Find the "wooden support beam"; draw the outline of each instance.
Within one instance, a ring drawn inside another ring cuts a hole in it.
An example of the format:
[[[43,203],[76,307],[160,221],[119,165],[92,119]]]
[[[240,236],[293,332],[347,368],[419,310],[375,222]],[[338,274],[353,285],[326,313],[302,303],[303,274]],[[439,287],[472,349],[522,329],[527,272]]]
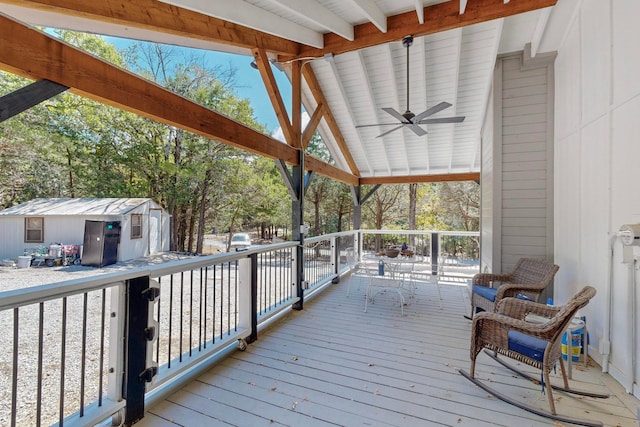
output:
[[[263,49],[254,49],[252,52],[257,66],[272,104],[287,144],[293,147],[297,146],[293,133],[291,123],[283,99],[272,71],[271,66],[266,53]]]
[[[311,170],[323,175],[344,183],[354,185],[358,185],[358,177],[355,176],[334,166],[328,164],[308,155],[305,155],[305,165],[307,170]]]
[[[311,138],[315,134],[317,127],[325,112],[325,108],[324,104],[318,104],[318,105],[311,117],[309,122],[306,127],[302,135],[301,144],[303,149],[307,148]]]
[[[1,97],[0,98],[0,123],[44,101],[69,89],[67,86],[60,85],[54,82],[47,80],[40,80]]]
[[[430,6],[424,8],[424,25],[418,21],[415,11],[411,11],[393,16],[387,17],[387,32],[382,32],[373,24],[369,22],[358,25],[354,28],[355,40],[349,41],[333,33],[324,34],[324,48],[320,49],[307,46],[301,46],[299,55],[293,57],[283,56],[280,60],[285,61],[298,58],[313,57],[320,57],[330,53],[335,55],[395,41],[399,41],[408,34],[418,37],[523,13],[534,10],[554,6],[558,0],[520,0],[504,4],[504,0],[467,0],[464,14],[460,14],[460,3],[455,1],[448,1]]]
[[[330,108],[326,108],[324,116],[331,132],[336,140],[336,142],[351,172],[355,175],[361,174],[348,148],[348,146],[336,121]],[[315,99],[318,105],[322,104],[328,107],[328,103],[326,99],[319,83],[312,69],[310,63],[309,65],[302,67],[303,75],[307,84]]]
[[[302,64],[299,60],[292,64],[292,126],[291,126],[293,141],[293,146],[303,151],[302,144],[302,75],[301,70]]]
[[[35,80],[47,79],[68,87],[76,94],[168,124],[264,156],[281,159],[291,164],[297,164],[296,150],[268,136],[242,125],[235,121],[167,90],[158,85],[141,78],[34,29],[17,22],[0,14],[0,68]]]
[[[76,18],[94,20],[124,27],[123,32],[128,28],[134,28],[216,43],[221,43],[247,49],[260,48],[275,53],[295,55],[300,47],[298,43],[202,14],[154,0],[104,0],[96,1],[74,0],[0,0],[0,4],[5,4],[27,8],[39,11],[70,16]],[[36,24],[56,27],[56,22],[42,23]]]
[[[156,84],[141,78],[34,29],[17,22],[0,14],[0,69],[35,80],[47,79],[68,87],[71,92],[133,113],[213,139],[268,158],[279,159],[296,166],[299,161],[298,150],[165,89]],[[348,184],[357,184],[357,177],[323,162],[310,158],[306,168]]]
[[[480,172],[472,172],[470,173],[461,173],[445,174],[429,175],[407,176],[368,177],[364,177],[359,180],[360,185],[392,184],[426,183],[439,182],[464,181],[474,181],[479,182],[480,178]]]

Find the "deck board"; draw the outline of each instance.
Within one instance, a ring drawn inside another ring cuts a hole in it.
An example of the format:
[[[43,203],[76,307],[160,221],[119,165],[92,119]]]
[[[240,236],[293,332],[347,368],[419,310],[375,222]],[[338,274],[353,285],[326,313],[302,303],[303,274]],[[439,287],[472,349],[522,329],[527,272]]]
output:
[[[364,285],[351,284],[350,295],[346,297],[348,281],[344,280],[306,303],[303,311],[291,313],[265,331],[243,352],[237,351],[157,406],[149,408],[140,426],[196,425],[385,426],[466,425],[481,426],[555,426],[559,424],[511,406],[494,398],[472,384],[458,373],[458,368],[469,369],[469,340],[471,325],[463,316],[469,309],[467,286],[458,284],[441,284],[442,303],[440,307],[435,284],[419,284],[415,297],[407,300],[402,317],[397,300],[391,293],[379,295],[364,313]],[[573,387],[601,392],[608,390],[618,395],[606,400],[575,397],[555,392],[559,412],[571,416],[603,421],[608,426],[636,426],[635,411],[638,400],[625,394],[621,387],[592,363],[588,368],[574,367]],[[486,356],[480,355],[477,364],[477,376],[499,390],[547,410],[547,397],[540,392],[540,386],[516,377]],[[554,382],[561,384],[559,373]]]

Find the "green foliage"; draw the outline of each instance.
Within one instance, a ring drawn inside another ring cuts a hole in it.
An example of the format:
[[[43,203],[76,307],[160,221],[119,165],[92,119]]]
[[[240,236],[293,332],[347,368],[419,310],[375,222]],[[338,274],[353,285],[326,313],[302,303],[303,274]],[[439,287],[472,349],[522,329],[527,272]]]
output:
[[[291,199],[273,160],[259,157],[212,140],[68,93],[62,93],[0,124],[0,209],[38,197],[151,197],[171,213],[171,249],[201,251],[203,234],[212,227],[229,232],[277,227],[290,229],[291,215]],[[56,30],[58,37],[121,67],[126,67],[206,107],[224,114],[261,132],[266,130],[256,119],[249,100],[237,98],[233,90],[235,70],[207,66],[202,57],[183,55],[177,48],[141,42],[121,52],[99,36]],[[479,185],[472,183],[418,185],[416,205],[416,229],[478,230],[479,222]],[[349,186],[315,174],[305,195],[305,220],[312,224],[312,234],[323,234],[350,229],[353,205]],[[407,228],[410,219],[408,185],[392,185],[379,188],[362,208],[362,228]],[[330,164],[334,160],[317,133],[310,141],[307,153]],[[0,94],[9,93],[28,84],[27,80],[0,71]],[[373,187],[366,187],[361,190],[364,197]]]

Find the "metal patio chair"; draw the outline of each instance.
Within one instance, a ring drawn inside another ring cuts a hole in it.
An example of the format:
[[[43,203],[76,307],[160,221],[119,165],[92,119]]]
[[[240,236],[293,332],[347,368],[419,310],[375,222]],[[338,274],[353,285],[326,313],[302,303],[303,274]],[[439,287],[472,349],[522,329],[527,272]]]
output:
[[[353,282],[357,281],[357,289],[360,290],[360,283],[366,276],[362,274],[362,266],[359,260],[356,252],[353,247],[349,247],[345,249],[347,265],[348,265],[351,276],[347,284],[347,291],[346,296],[349,296],[351,287]]]
[[[396,275],[387,274],[385,275],[379,275],[378,265],[371,263],[365,263],[364,268],[367,274],[369,280],[365,296],[365,305],[364,312],[367,312],[368,304],[373,303],[377,295],[389,291],[392,293],[397,293],[401,309],[401,315],[404,315],[404,310],[405,300],[402,291],[403,291],[402,282]]]

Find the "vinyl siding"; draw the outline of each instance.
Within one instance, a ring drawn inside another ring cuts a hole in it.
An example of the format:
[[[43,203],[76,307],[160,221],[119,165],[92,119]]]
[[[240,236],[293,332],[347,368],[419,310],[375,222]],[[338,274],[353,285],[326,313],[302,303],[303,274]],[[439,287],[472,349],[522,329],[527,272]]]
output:
[[[497,176],[495,180],[500,182],[500,186],[493,185],[494,190],[500,193],[493,215],[499,219],[500,229],[494,236],[494,245],[499,246],[499,262],[493,262],[493,271],[505,272],[513,269],[518,259],[522,257],[533,257],[553,260],[553,178],[553,153],[552,149],[553,133],[553,79],[552,60],[524,59],[527,51],[516,54],[508,55],[498,58],[494,83],[495,115],[500,120],[494,120],[495,126],[494,151],[500,154],[495,155],[493,168]]]

